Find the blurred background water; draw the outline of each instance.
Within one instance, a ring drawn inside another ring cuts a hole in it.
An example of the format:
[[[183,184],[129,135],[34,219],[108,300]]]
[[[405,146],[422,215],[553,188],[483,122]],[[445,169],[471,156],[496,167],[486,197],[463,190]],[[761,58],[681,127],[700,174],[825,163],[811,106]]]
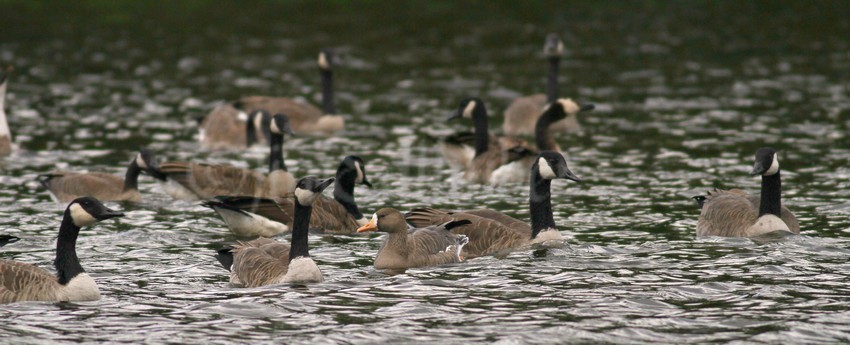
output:
[[[141,177],[144,203],[119,205],[128,216],[82,231],[77,249],[83,265],[100,284],[103,300],[83,303],[22,303],[0,306],[0,343],[110,342],[203,343],[246,342],[329,343],[443,342],[452,343],[546,343],[585,342],[637,343],[730,342],[801,343],[850,341],[849,247],[850,175],[847,131],[850,126],[850,3],[842,1],[520,2],[377,1],[287,2],[65,2],[0,0],[0,64],[14,66],[5,107],[19,152],[0,161],[0,231],[23,239],[0,249],[0,258],[24,261],[50,268],[61,210],[32,178],[55,168],[122,173],[138,148],[149,147],[166,160],[226,163],[263,169],[267,149],[219,153],[198,150],[196,119],[223,102],[253,94],[301,97],[318,104],[319,90],[315,59],[320,48],[335,47],[343,58],[335,72],[338,110],[346,116],[347,130],[331,138],[296,137],[286,140],[287,164],[296,175],[332,175],[344,155],[362,156],[375,189],[357,188],[357,199],[366,214],[388,205],[401,209],[426,205],[453,208],[490,207],[527,220],[527,186],[470,186],[444,164],[431,138],[470,126],[443,121],[462,97],[481,96],[491,111],[491,128],[496,128],[509,101],[518,96],[544,91],[546,66],[541,50],[546,33],[558,32],[568,49],[560,73],[562,95],[598,105],[594,112],[581,115],[584,131],[557,137],[581,183],[558,181],[553,184],[554,218],[569,243],[559,250],[517,252],[504,259],[488,257],[388,276],[371,267],[383,236],[310,236],[311,251],[327,282],[301,287],[229,288],[227,272],[213,259],[214,249],[235,240],[212,212],[193,202],[173,202],[151,178]],[[758,180],[747,176],[756,148],[771,145],[780,151],[783,173],[783,198],[801,220],[802,236],[765,244],[745,239],[695,238],[697,208],[691,197],[716,187],[738,187],[757,193]]]

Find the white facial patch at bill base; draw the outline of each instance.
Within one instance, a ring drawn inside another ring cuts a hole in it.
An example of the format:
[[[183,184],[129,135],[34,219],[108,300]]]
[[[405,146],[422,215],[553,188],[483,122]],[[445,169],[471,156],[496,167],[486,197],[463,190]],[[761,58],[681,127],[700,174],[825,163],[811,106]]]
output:
[[[554,171],[545,158],[541,157],[538,160],[538,169],[541,176],[545,179],[549,179],[549,180],[553,179],[557,176]]]
[[[355,161],[354,165],[355,165],[356,172],[357,174],[355,182],[358,183],[362,183],[362,182],[364,178],[364,174],[360,166],[359,162]]]
[[[78,203],[73,203],[69,208],[73,222],[78,227],[82,227],[90,225],[95,223],[98,220],[88,212]]]
[[[330,66],[325,53],[324,52],[320,52],[318,58],[318,63],[319,67],[326,70],[329,69]]]
[[[572,99],[568,98],[563,98],[558,100],[558,101],[563,107],[566,113],[571,114],[577,113],[580,111],[581,107],[575,102]]]
[[[294,192],[297,202],[303,206],[311,206],[317,195],[318,194],[309,190],[298,188],[296,188]]]
[[[767,176],[768,176],[776,174],[779,170],[778,154],[774,152],[772,162],[770,168],[762,175]]]
[[[472,113],[474,109],[476,106],[477,102],[473,100],[474,101],[470,101],[464,109],[463,114],[462,112],[462,117],[467,118],[472,118]]]

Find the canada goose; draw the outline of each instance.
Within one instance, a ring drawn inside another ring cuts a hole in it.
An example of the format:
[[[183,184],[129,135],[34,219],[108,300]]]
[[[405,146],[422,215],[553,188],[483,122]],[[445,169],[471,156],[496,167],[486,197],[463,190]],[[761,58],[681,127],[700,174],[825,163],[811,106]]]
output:
[[[7,244],[16,242],[20,240],[20,238],[14,236],[8,235],[0,235],[0,247],[4,246]]]
[[[549,67],[547,87],[547,94],[537,94],[515,99],[504,112],[503,133],[513,136],[534,134],[535,123],[547,105],[559,100],[558,93],[558,75],[559,63],[564,51],[564,46],[557,34],[551,33],[546,37],[544,52],[549,62]],[[571,99],[561,99],[566,105],[567,116],[564,120],[552,124],[552,131],[575,131],[581,128],[577,120],[577,113],[592,110],[593,105],[580,105]]]
[[[531,218],[531,225],[496,211],[488,209],[480,209],[465,211],[445,211],[426,208],[412,210],[406,214],[406,220],[413,228],[444,223],[451,220],[470,220],[471,224],[453,228],[452,232],[469,236],[469,244],[464,248],[463,255],[471,257],[502,253],[536,244],[548,245],[552,241],[559,244],[563,242],[562,236],[556,227],[552,211],[550,186],[553,179],[560,178],[581,182],[581,180],[570,171],[562,154],[550,151],[541,152],[531,169],[529,206]]]
[[[13,150],[13,147],[11,133],[7,122],[5,110],[5,99],[8,81],[8,76],[13,70],[10,65],[5,71],[0,70],[0,156],[7,156],[11,154]]]
[[[51,195],[53,199],[63,203],[67,203],[81,196],[91,196],[104,201],[120,201],[141,202],[141,196],[138,189],[138,176],[143,171],[154,171],[159,168],[159,164],[152,152],[143,148],[131,161],[127,169],[124,179],[118,176],[106,173],[80,173],[59,171],[38,175],[36,179]]]
[[[44,270],[33,265],[15,261],[5,260],[0,260],[0,303],[9,303],[21,301],[86,301],[99,300],[100,294],[96,282],[83,270],[76,253],[76,241],[81,227],[92,225],[98,221],[116,217],[121,217],[125,214],[107,208],[99,201],[91,196],[74,199],[66,208],[59,232],[54,263],[57,272],[55,276]]]
[[[336,114],[333,92],[333,73],[332,68],[336,61],[336,54],[330,49],[324,49],[319,53],[318,64],[321,78],[322,96],[322,106],[321,110],[310,104],[283,97],[251,96],[244,97],[233,103],[234,107],[246,111],[265,109],[271,112],[280,112],[288,115],[294,131],[299,134],[329,135],[343,129],[345,122],[343,117]]]
[[[750,195],[743,191],[736,189],[726,191],[722,190],[716,190],[707,194],[704,198],[697,226],[697,236],[752,237],[776,231],[786,231],[796,234],[800,232],[799,224],[794,214],[781,203],[781,190],[780,169],[776,150],[764,146],[756,151],[754,167],[750,174],[762,176],[761,193],[760,197]]]
[[[203,203],[218,213],[234,234],[241,236],[273,236],[287,231],[292,224],[295,203],[292,195],[273,198],[257,198],[245,196],[219,196],[214,200]],[[333,198],[320,195],[313,204],[313,215],[310,225],[310,229],[320,229],[328,233],[347,234],[354,233],[358,226],[366,225],[367,220],[359,210],[354,197],[354,188],[357,183],[363,184],[371,188],[371,184],[367,179],[365,173],[365,164],[359,156],[347,156],[340,164],[337,170]]]
[[[262,118],[262,126],[268,129],[270,150],[268,175],[249,169],[243,169],[227,165],[209,165],[184,162],[173,162],[161,163],[160,168],[151,174],[162,182],[166,193],[179,200],[200,200],[209,199],[217,195],[248,195],[262,197],[276,196],[290,193],[294,190],[295,180],[291,173],[287,171],[283,157],[283,149],[284,133],[292,134],[287,116],[279,113],[270,118],[264,111],[258,116]]]
[[[223,266],[231,272],[230,279],[231,284],[236,287],[255,287],[273,284],[286,283],[313,283],[323,281],[323,276],[317,265],[310,257],[308,250],[308,233],[313,203],[334,180],[334,178],[321,180],[313,176],[308,176],[299,180],[294,193],[295,203],[291,242],[289,245],[265,238],[261,238],[248,242],[241,242],[236,245],[219,250],[216,257]]]
[[[378,269],[403,269],[454,263],[462,261],[461,251],[469,240],[466,236],[452,233],[453,228],[472,223],[468,220],[449,221],[443,224],[408,230],[404,217],[398,210],[391,208],[382,208],[376,212],[368,223],[357,229],[357,232],[373,231],[378,230],[389,234],[377,254],[374,265]]]
[[[224,104],[217,107],[199,123],[199,140],[202,148],[209,150],[217,150],[242,149],[250,147],[258,143],[265,143],[269,133],[263,132],[264,136],[257,136],[257,131],[262,129],[261,121],[263,119],[261,110],[255,110],[248,114],[245,120],[240,119],[241,111],[235,108],[230,104]]]

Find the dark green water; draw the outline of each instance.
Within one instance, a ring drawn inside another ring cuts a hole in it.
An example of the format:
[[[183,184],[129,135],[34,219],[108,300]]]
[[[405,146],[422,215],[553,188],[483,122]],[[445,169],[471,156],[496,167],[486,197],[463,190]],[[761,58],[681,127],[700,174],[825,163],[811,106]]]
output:
[[[545,66],[540,50],[547,32],[559,32],[569,52],[561,67],[562,95],[597,104],[597,110],[581,118],[585,131],[558,137],[572,170],[585,181],[553,183],[555,220],[569,244],[547,252],[517,252],[504,259],[484,258],[392,276],[381,275],[370,266],[383,238],[312,236],[311,251],[327,282],[302,288],[279,286],[242,290],[227,287],[227,274],[212,257],[215,248],[235,240],[212,212],[194,203],[172,201],[152,180],[142,177],[143,205],[122,205],[128,217],[83,231],[77,247],[84,267],[100,284],[103,300],[83,303],[24,303],[0,306],[0,343],[106,342],[469,343],[681,343],[690,342],[837,343],[850,341],[849,221],[850,151],[846,134],[850,125],[850,5],[846,2],[617,2],[605,3],[525,2],[512,4],[431,2],[231,3],[130,4],[0,1],[0,64],[14,66],[5,109],[20,152],[0,162],[0,231],[24,239],[0,249],[0,257],[50,267],[62,205],[54,203],[32,178],[55,168],[109,171],[120,175],[138,147],[149,146],[167,160],[186,159],[264,168],[265,149],[215,154],[197,150],[195,119],[219,103],[252,94],[296,96],[318,101],[318,78],[314,61],[319,48],[336,47],[344,57],[336,72],[337,108],[347,116],[347,130],[333,138],[293,138],[286,141],[287,164],[296,175],[331,175],[344,155],[362,155],[375,189],[356,189],[365,214],[386,206],[491,207],[527,220],[527,186],[470,186],[445,165],[429,137],[465,127],[443,121],[463,96],[479,96],[487,102],[494,129],[512,98],[543,91]],[[695,238],[698,210],[690,197],[715,187],[739,187],[755,193],[760,182],[747,176],[756,148],[768,145],[780,150],[783,173],[783,198],[801,220],[802,236],[762,245],[746,239]]]

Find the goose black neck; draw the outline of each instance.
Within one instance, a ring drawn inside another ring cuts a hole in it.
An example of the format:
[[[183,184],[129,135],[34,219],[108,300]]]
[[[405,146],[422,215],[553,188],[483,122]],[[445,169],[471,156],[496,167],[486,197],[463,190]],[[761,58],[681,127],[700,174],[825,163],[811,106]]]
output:
[[[780,172],[769,176],[762,176],[762,181],[760,203],[759,216],[767,214],[772,214],[781,217],[781,185]]]
[[[308,246],[308,233],[312,209],[312,206],[302,206],[296,199],[294,210],[294,215],[290,251],[289,257],[290,261],[299,257],[309,257]]]
[[[489,146],[489,138],[488,125],[487,112],[484,104],[479,101],[472,111],[472,118],[474,126],[475,152],[476,157],[486,152]]]
[[[547,103],[551,103],[556,101],[558,97],[558,78],[560,57],[549,57],[549,67],[547,89]]]
[[[64,285],[79,274],[85,272],[80,264],[75,250],[76,242],[80,229],[74,224],[70,209],[66,209],[60,228],[57,243],[56,256],[54,261],[54,265],[57,271],[57,277],[60,284]]]
[[[559,151],[557,144],[552,137],[549,128],[551,121],[550,110],[546,110],[538,119],[535,126],[535,141],[538,149],[542,151],[544,150]],[[550,105],[550,108],[555,105]]]
[[[537,234],[543,230],[551,228],[554,229],[556,228],[553,216],[551,201],[551,180],[542,178],[536,165],[534,166],[530,181],[530,193],[529,204],[532,227],[532,239],[536,238]]]
[[[129,165],[125,175],[123,190],[125,191],[132,190],[138,190],[138,177],[142,169],[137,164],[136,158],[134,158]]]
[[[246,123],[246,147],[250,147],[254,145],[257,141],[256,129],[254,123],[255,117],[251,115]]]
[[[272,134],[269,139],[270,143],[269,171],[270,173],[276,170],[288,171],[284,161],[283,150],[283,146],[284,138],[283,134]]]
[[[337,171],[333,195],[335,200],[341,204],[354,219],[359,219],[363,218],[363,215],[356,204],[353,192],[355,187],[357,172],[341,167]]]
[[[323,110],[325,114],[336,114],[333,96],[333,86],[332,71],[328,69],[321,69],[320,72],[321,76],[322,94],[322,98]]]

